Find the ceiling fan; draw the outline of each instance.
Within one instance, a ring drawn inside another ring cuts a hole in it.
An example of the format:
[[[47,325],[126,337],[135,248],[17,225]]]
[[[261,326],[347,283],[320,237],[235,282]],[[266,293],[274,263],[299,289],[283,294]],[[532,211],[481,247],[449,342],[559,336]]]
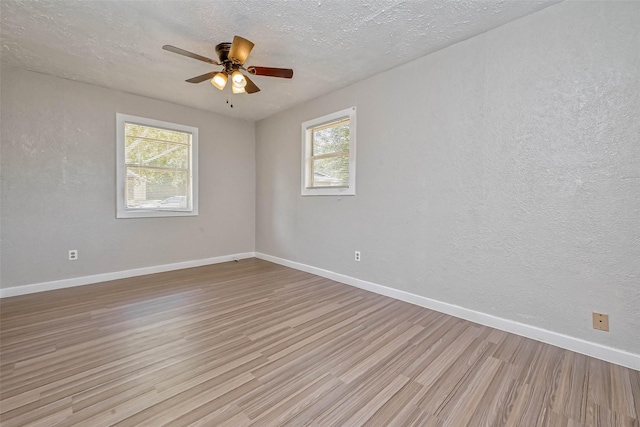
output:
[[[286,78],[293,78],[293,69],[252,66],[245,68],[244,64],[254,45],[251,41],[235,35],[232,43],[220,43],[215,48],[220,62],[170,45],[164,45],[162,49],[215,65],[220,65],[224,67],[221,71],[214,71],[186,80],[186,82],[193,83],[199,83],[210,79],[213,86],[222,91],[225,87],[230,76],[233,94],[246,93],[255,93],[261,91],[249,78],[240,71],[243,70],[252,75]]]

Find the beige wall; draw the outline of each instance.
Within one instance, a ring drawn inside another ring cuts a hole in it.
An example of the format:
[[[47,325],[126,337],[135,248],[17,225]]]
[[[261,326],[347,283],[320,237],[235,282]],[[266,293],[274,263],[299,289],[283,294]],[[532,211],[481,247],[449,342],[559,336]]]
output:
[[[565,2],[259,122],[256,127],[257,173],[257,251],[514,321],[640,354],[640,28],[640,2]],[[353,197],[300,197],[301,122],[352,106],[357,106],[357,195]],[[611,333],[591,329],[591,311],[610,313]],[[354,262],[354,250],[362,251],[362,262]]]
[[[1,284],[3,288],[227,255],[254,251],[255,201],[255,136],[253,123],[223,117],[212,113],[31,72],[4,67],[1,74],[2,238],[2,267]],[[116,219],[115,116],[118,112],[199,127],[199,215],[195,217]],[[79,261],[67,261],[68,249],[78,249]]]

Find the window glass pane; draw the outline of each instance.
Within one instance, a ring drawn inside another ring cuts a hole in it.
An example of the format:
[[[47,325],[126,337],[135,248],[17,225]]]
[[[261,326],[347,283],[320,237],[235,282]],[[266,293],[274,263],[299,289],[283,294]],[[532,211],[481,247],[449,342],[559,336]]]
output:
[[[313,159],[312,187],[323,187],[348,186],[349,182],[349,157],[345,155],[346,156],[341,156],[317,159]]]
[[[185,169],[189,168],[189,146],[181,143],[166,142],[132,137],[127,137],[125,142],[126,164],[131,165],[141,165],[172,168]]]
[[[190,192],[189,183],[189,175],[188,171],[156,169],[133,166],[126,166],[126,190],[127,208],[132,209],[165,209],[172,210],[189,208],[191,203],[189,199]]]
[[[349,150],[349,120],[342,120],[334,126],[329,127],[321,126],[312,129],[312,155],[315,156],[330,153],[345,151]]]
[[[191,135],[190,133],[169,130],[146,126],[129,123],[125,123],[125,135],[128,137],[140,137],[176,142],[189,143]]]

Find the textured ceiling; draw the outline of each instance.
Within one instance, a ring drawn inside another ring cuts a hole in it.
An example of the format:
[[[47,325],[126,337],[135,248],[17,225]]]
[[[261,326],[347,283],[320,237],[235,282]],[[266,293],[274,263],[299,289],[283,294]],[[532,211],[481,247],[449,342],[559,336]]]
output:
[[[297,1],[285,0],[215,1],[121,0],[99,1],[20,1],[2,0],[1,5],[1,62],[8,65],[250,120],[259,120],[287,108],[397,66],[546,7],[559,0],[331,0]],[[229,86],[221,93],[207,82],[191,85],[183,80],[214,70],[214,66],[162,50],[165,43],[216,59],[215,45],[239,35],[256,43],[246,65],[294,68],[293,80],[257,76],[251,79],[263,90],[256,94],[232,95]],[[226,103],[227,99],[235,105],[232,110]]]

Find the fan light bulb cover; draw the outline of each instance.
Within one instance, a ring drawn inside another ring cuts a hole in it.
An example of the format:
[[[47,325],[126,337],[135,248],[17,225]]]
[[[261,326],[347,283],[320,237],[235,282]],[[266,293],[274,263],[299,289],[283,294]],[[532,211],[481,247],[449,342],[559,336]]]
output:
[[[246,91],[244,87],[240,87],[235,85],[236,84],[232,84],[232,91],[235,95],[236,94],[246,93]]]
[[[232,73],[232,79],[233,85],[234,87],[243,88],[246,86],[247,82],[244,76],[237,70]]]
[[[217,89],[222,90],[224,89],[227,83],[228,78],[226,74],[221,72],[217,72],[214,76],[211,81],[212,85],[217,88]]]

